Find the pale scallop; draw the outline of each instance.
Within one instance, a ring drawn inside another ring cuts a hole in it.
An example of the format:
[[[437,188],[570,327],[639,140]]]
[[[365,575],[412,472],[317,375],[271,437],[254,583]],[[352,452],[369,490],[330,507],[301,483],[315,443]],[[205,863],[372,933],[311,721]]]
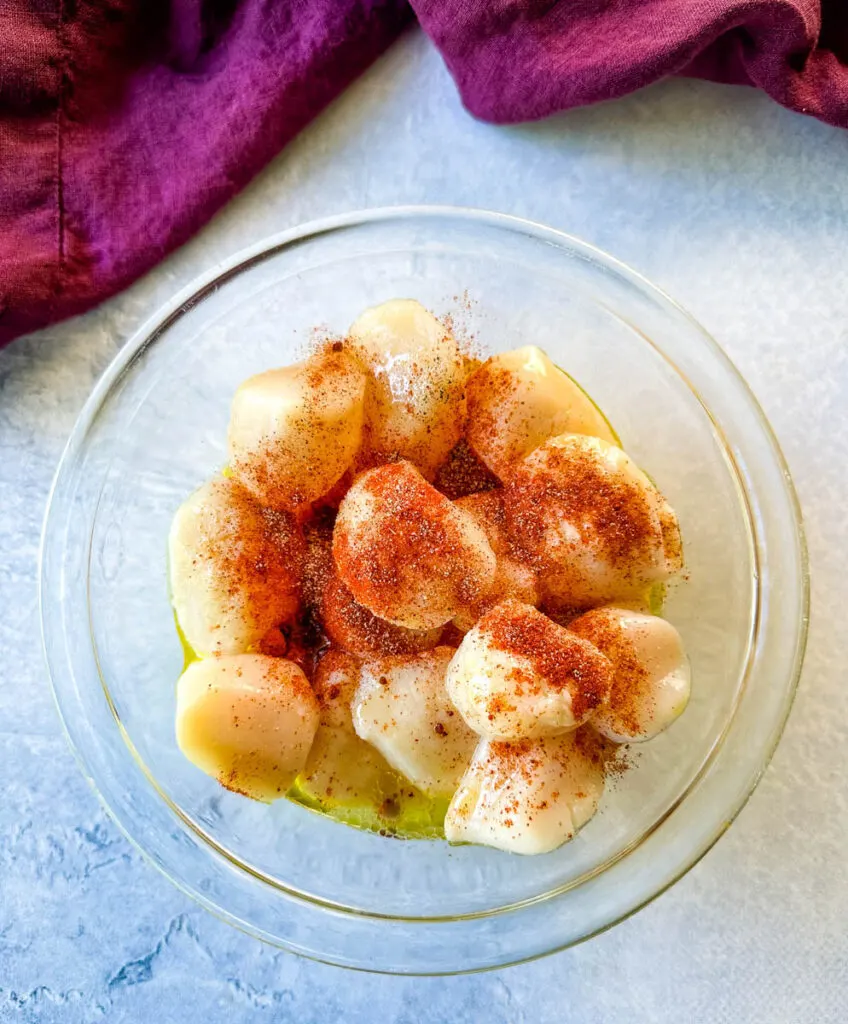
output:
[[[351,355],[331,347],[304,362],[252,376],[239,387],[232,402],[228,439],[231,471],[264,505],[294,509],[325,496],[351,466],[362,441],[366,374]]]
[[[169,573],[171,596],[177,620],[189,645],[200,655],[242,653],[258,643],[271,627],[289,620],[298,607],[298,589],[304,545],[299,530],[288,512],[263,510],[245,489],[231,479],[219,476],[199,488],[176,512],[169,535]]]
[[[593,644],[607,656],[613,665],[614,675],[608,702],[593,717],[591,725],[608,738],[619,743],[648,740],[669,726],[684,710],[689,700],[691,680],[690,668],[681,636],[669,622],[661,618],[620,608],[604,607],[586,613],[570,623],[569,629]]]
[[[510,740],[539,737],[573,730],[603,706],[609,691],[613,671],[608,660],[591,644],[552,621],[531,606],[507,599],[485,614],[464,637],[447,670],[446,685],[448,695],[468,725],[483,737]]]
[[[474,750],[476,738],[453,707],[445,690],[445,673],[453,653],[453,648],[439,647],[414,656],[392,656],[364,663],[352,707],[353,722],[358,736],[372,744],[392,766],[430,797],[447,797],[453,794]]]
[[[490,591],[496,572],[496,558],[482,529],[471,515],[453,504],[426,481],[410,462],[398,462],[373,469],[359,476],[341,503],[334,530],[333,551],[338,573],[356,601],[381,619],[414,630],[429,630],[445,624],[462,609]]]
[[[354,729],[351,712],[351,704],[359,683],[360,667],[358,660],[345,652],[330,650],[323,656],[316,669],[312,685],[320,707],[320,724],[299,782],[306,793],[326,806],[356,807],[370,805],[378,798],[384,788],[396,785],[396,777],[387,778],[392,769],[375,747],[358,737]]]
[[[367,444],[377,458],[405,458],[413,462],[429,479],[461,436],[464,419],[464,386],[466,375],[465,362],[450,330],[415,300],[397,299],[366,310],[350,328],[347,344],[370,373],[367,410],[368,433]]]
[[[270,802],[283,796],[304,766],[319,723],[318,703],[302,670],[290,661],[254,654],[216,657],[192,663],[181,676],[177,689],[176,733],[180,749],[193,764],[231,790],[264,802]]]
[[[445,821],[445,836],[451,842],[475,843],[518,854],[535,855],[551,852],[570,839],[595,813],[604,789],[604,741],[582,729],[575,733],[511,743],[482,739],[448,809]]]
[[[467,632],[486,610],[505,598],[513,598],[526,604],[537,605],[540,599],[537,575],[531,566],[513,548],[507,532],[502,495],[500,488],[473,494],[455,501],[454,505],[471,515],[484,532],[496,557],[496,572],[490,592],[462,609],[453,619],[453,624],[463,632]]]
[[[509,532],[533,560],[542,580],[543,596],[554,605],[579,608],[641,597],[653,585],[667,580],[682,568],[682,549],[676,516],[659,491],[623,450],[599,438],[567,433],[549,440],[514,467],[503,493]]]
[[[550,438],[568,432],[595,436],[616,444],[617,437],[604,416],[576,383],[552,362],[540,348],[530,345],[489,358],[469,379],[466,390],[468,416],[467,439],[474,451],[492,471],[503,478],[507,476],[511,466]]]

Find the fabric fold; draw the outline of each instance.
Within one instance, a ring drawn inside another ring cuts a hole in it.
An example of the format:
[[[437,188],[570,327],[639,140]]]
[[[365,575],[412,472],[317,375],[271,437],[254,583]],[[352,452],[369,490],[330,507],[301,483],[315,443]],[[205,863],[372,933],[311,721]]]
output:
[[[88,308],[131,283],[197,230],[383,51],[412,17],[404,0],[174,0],[170,5],[158,0],[38,0],[7,0],[0,22],[0,343]]]
[[[1,0],[0,5],[0,342],[86,309],[129,284],[193,234],[392,42],[413,15],[405,0]],[[443,56],[470,113],[496,123],[511,123],[541,118],[580,105],[616,98],[668,75],[680,73],[761,88],[780,104],[848,128],[848,2],[844,0],[481,0],[411,0],[414,11]]]

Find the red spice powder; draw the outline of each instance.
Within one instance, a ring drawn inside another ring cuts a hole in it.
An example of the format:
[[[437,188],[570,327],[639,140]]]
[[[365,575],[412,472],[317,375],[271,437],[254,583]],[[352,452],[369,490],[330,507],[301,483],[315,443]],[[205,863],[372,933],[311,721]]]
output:
[[[670,570],[674,572],[679,571],[683,568],[684,563],[682,539],[678,520],[676,515],[668,505],[663,503],[660,509],[659,517],[662,534],[665,556],[669,563]]]
[[[553,520],[567,521],[577,530],[583,543],[592,543],[607,563],[625,577],[636,576],[647,555],[653,555],[659,541],[655,504],[638,483],[608,471],[600,454],[590,449],[574,446],[561,448],[548,444],[513,469],[504,489],[504,500],[508,525],[513,538],[544,569],[551,569],[545,549],[545,528]]]
[[[496,555],[512,555],[514,549],[507,532],[502,489],[498,488],[481,493],[476,493],[456,500],[457,506],[470,513],[484,531]]]
[[[617,754],[619,746],[608,740],[591,727],[591,725],[586,725],[576,730],[573,734],[573,751],[586,761],[605,771]]]
[[[496,573],[491,589],[473,605],[462,609],[460,623],[466,629],[489,609],[505,598],[512,598],[535,606],[539,599],[539,579],[534,567],[528,563],[526,555],[512,542],[506,527],[506,519],[501,487],[484,492],[479,492],[457,500],[456,506],[469,514],[483,531],[497,559]]]
[[[196,560],[206,565],[224,591],[232,607],[241,607],[256,624],[269,624],[268,608],[283,619],[294,615],[299,601],[299,584],[305,548],[302,534],[293,517],[286,512],[262,509],[246,489],[233,480],[222,477],[212,482],[217,502],[204,510],[198,520],[199,532]]]
[[[344,504],[334,532],[333,553],[339,574],[359,602],[385,617],[391,617],[399,602],[415,604],[423,593],[435,595],[445,606],[458,608],[479,598],[491,588],[493,573],[491,563],[469,544],[458,523],[458,512],[447,498],[426,482],[410,463],[398,462],[371,471],[356,482],[375,500],[375,509],[380,510],[371,521],[350,528],[344,519]]]
[[[514,446],[508,446],[504,441],[504,408],[511,404],[516,392],[528,385],[520,381],[513,371],[496,363],[490,358],[471,376],[466,385],[466,399],[468,412],[467,439],[470,448],[482,458],[494,459],[499,472],[505,465],[522,457],[526,452]]]
[[[547,600],[540,603],[540,609],[544,614],[558,625],[568,629],[571,622],[585,611],[585,608],[556,604]]]
[[[488,747],[488,761],[485,771],[492,780],[496,780],[501,793],[504,780],[512,780],[514,784],[522,784],[530,793],[534,784],[552,759],[560,764],[569,774],[572,769],[585,770],[590,767],[605,779],[618,778],[628,769],[629,763],[621,748],[607,740],[589,726],[584,726],[566,736],[550,738],[546,740],[490,741]],[[501,802],[498,812],[501,816],[501,824],[510,829],[515,824],[510,815],[517,815],[523,808],[530,823],[533,819],[532,812],[544,811],[561,798],[560,790],[554,791],[522,808],[516,799]],[[578,799],[584,798],[586,793],[579,791],[573,794]]]
[[[285,658],[288,650],[288,640],[281,626],[273,626],[262,639],[258,646],[259,653],[272,657]]]
[[[529,661],[537,674],[553,689],[568,689],[575,719],[582,719],[606,700],[612,680],[612,668],[609,661],[590,643],[557,625],[536,609],[512,600],[506,600],[484,615],[478,624],[478,628],[490,637],[492,643],[498,650]]]
[[[434,486],[452,501],[475,493],[492,490],[500,485],[500,481],[473,452],[466,440],[462,439],[449,453],[446,460],[437,470],[434,482]]]
[[[224,478],[218,484],[226,488],[228,508],[216,518],[215,529],[203,533],[203,554],[213,559],[221,572],[231,579],[233,592],[243,587],[245,592],[273,581],[292,591],[296,590],[301,570],[305,546],[302,534],[293,517],[288,512],[262,508],[244,488],[235,481]]]
[[[328,582],[334,571],[332,550],[334,514],[326,519],[307,524],[304,528],[305,552],[303,565],[302,586],[303,600],[307,608],[318,609],[323,598],[323,594]]]
[[[648,695],[648,673],[617,617],[611,615],[603,608],[581,615],[570,624],[569,629],[598,648],[612,662],[614,673],[608,703],[611,712],[628,735],[637,735],[644,730],[646,717],[650,720],[653,716]]]
[[[270,434],[258,439],[256,444],[239,456],[232,454],[231,467],[234,476],[267,506],[296,512],[301,517],[308,516],[310,495],[303,491],[311,467],[322,464],[327,455],[348,442],[350,427],[344,416],[330,425],[325,414],[328,403],[336,402],[341,394],[353,403],[361,401],[365,385],[364,373],[358,363],[348,352],[332,343],[295,369],[295,378],[304,389],[302,406],[298,415],[291,419],[288,430],[282,435]]]
[[[413,630],[398,626],[379,618],[358,602],[336,572],[332,572],[326,582],[320,606],[324,630],[331,641],[346,650],[362,657],[377,654],[413,654],[436,646],[440,639],[440,630]]]
[[[532,783],[544,765],[543,749],[538,741],[526,739],[511,742],[501,741],[490,741],[488,747],[490,764],[488,770],[491,775],[498,775],[509,778],[520,779],[527,783]]]

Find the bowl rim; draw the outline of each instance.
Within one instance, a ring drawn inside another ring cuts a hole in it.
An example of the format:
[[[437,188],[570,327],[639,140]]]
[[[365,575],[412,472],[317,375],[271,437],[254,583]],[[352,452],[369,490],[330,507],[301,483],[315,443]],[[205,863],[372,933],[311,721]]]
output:
[[[83,752],[74,741],[64,713],[58,678],[51,661],[45,610],[46,576],[45,559],[56,492],[64,471],[84,441],[105,400],[132,362],[182,315],[233,276],[293,245],[344,229],[390,221],[447,219],[481,224],[550,241],[608,269],[682,316],[696,329],[710,354],[742,389],[780,471],[798,544],[800,596],[800,614],[789,683],[769,742],[759,754],[759,769],[748,781],[717,828],[688,853],[681,867],[658,889],[602,925],[556,947],[502,963],[449,971],[423,971],[426,975],[466,973],[496,969],[508,963],[528,962],[583,942],[627,919],[671,887],[705,856],[742,810],[769,764],[785,728],[798,686],[808,636],[810,591],[808,555],[801,507],[780,444],[751,388],[709,332],[675,300],[631,267],[600,249],[568,233],[522,217],[472,208],[443,205],[403,205],[359,210],[315,220],[277,232],[221,260],[196,277],[145,320],[120,349],[101,376],[79,414],[59,461],[47,500],[39,554],[38,587],[42,646],[53,696],[68,742],[82,771],[108,813],[136,849],[180,889],[218,917],[251,935],[285,948],[289,947],[229,912],[172,876],[140,843],[100,791]],[[454,916],[415,917],[366,911],[333,903],[276,883],[236,859],[234,864],[290,897],[330,910],[375,920],[434,923],[495,916],[562,895],[562,889],[487,911]],[[697,774],[656,823],[609,862],[566,887],[574,889],[628,855],[661,825],[685,798],[711,764],[735,715],[744,685],[737,695],[727,724],[713,744]],[[218,854],[233,858],[162,791],[126,733],[104,683],[106,697],[129,751],[160,797]],[[733,459],[733,473],[747,504],[748,493],[741,472]],[[344,964],[351,969],[394,974],[398,971]],[[708,414],[712,415],[695,387],[689,386]],[[752,639],[745,671],[750,673]],[[732,453],[722,430],[718,428],[732,460]],[[757,625],[754,621],[751,637],[756,638]],[[298,949],[298,954],[321,961]]]

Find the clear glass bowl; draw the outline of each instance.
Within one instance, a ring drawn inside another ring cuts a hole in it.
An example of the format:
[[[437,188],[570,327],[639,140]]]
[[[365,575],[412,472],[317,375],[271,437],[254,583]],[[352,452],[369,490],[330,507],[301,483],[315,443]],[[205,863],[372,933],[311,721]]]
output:
[[[666,889],[701,857],[729,825],[753,789],[778,740],[795,690],[804,648],[808,608],[807,568],[798,506],[779,447],[749,390],[713,340],[675,303],[618,261],[562,233],[508,216],[442,208],[403,208],[333,218],[273,237],[211,271],[151,319],[110,365],[79,418],[58,470],[45,523],[40,579],[44,643],[59,710],[84,771],[123,830],[172,881],[218,915],[255,936],[306,956],[349,967],[397,973],[455,973],[526,961],[583,940],[622,919]],[[491,352],[535,342],[584,386],[610,418],[628,450],[661,486],[681,518],[689,578],[670,592],[665,613],[683,634],[693,665],[694,694],[684,717],[642,751],[638,765],[608,790],[599,813],[573,841],[546,857],[526,858],[435,841],[401,841],[355,830],[283,800],[267,808],[226,792],[183,759],[173,738],[174,688],[183,660],[167,596],[165,542],[172,514],[188,493],[223,465],[229,401],[237,384],[250,374],[295,360],[318,325],[341,333],[364,307],[402,295],[457,316],[458,325]]]

